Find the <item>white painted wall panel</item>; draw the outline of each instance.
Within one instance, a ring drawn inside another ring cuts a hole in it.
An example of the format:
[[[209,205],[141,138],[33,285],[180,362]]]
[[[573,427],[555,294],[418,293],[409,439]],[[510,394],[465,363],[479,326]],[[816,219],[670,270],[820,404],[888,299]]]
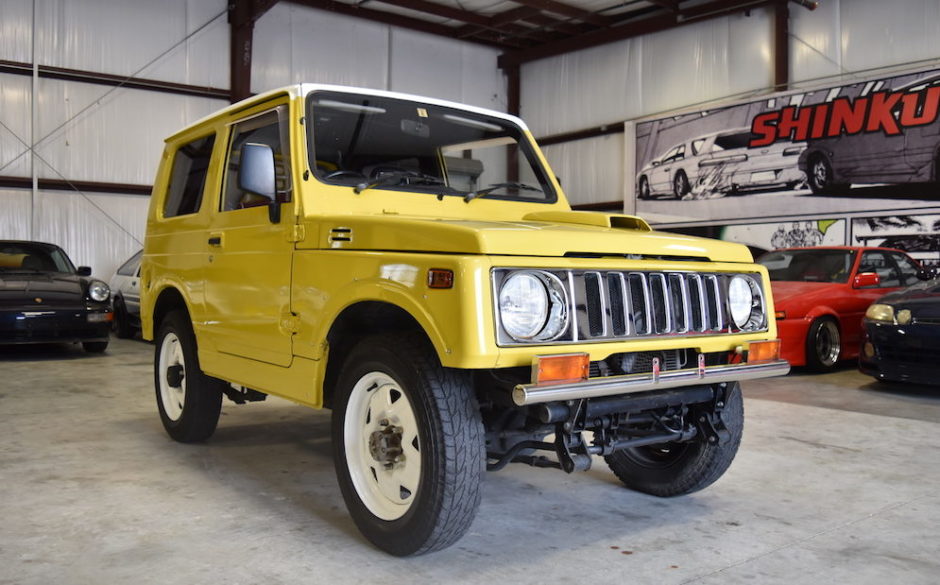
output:
[[[360,20],[287,3],[280,3],[267,12],[256,24],[254,35],[254,53],[252,65],[252,91],[259,92],[298,82],[314,82],[384,89],[432,96],[502,110],[506,109],[505,78],[495,65],[499,51],[449,39]]]
[[[225,101],[79,83],[42,79],[40,83],[39,105],[41,111],[39,135],[46,138],[36,150],[46,162],[38,165],[40,177],[48,178],[142,184],[152,183],[165,138],[190,123],[226,105]]]
[[[51,191],[38,193],[33,211],[33,227],[30,229],[31,203],[32,193],[27,190],[0,190],[0,202],[4,211],[0,214],[0,239],[30,239],[54,243],[64,248],[75,264],[92,266],[95,276],[107,281],[120,264],[142,246],[149,197],[103,194],[82,195],[77,193]]]
[[[571,205],[617,201],[623,200],[623,183],[624,137],[620,134],[610,135],[543,147],[543,151],[553,170],[561,181],[562,187]]]
[[[537,135],[551,135],[640,117],[765,87],[773,83],[770,44],[773,21],[769,10],[751,10],[750,15],[738,14],[526,64],[522,68],[522,114]]]
[[[92,266],[94,276],[107,281],[119,265],[142,246],[146,215],[149,198],[138,196],[99,194],[82,195],[77,193],[40,191],[36,199],[33,239],[57,244],[65,250],[76,265]]]
[[[286,3],[279,3],[262,16],[256,24],[253,38],[254,52],[252,64],[252,91],[259,92],[298,82],[333,83],[383,89],[387,88],[388,26]]]
[[[31,176],[30,157],[26,153],[30,139],[31,107],[31,78],[17,75],[0,74],[0,171],[0,176]]]
[[[0,189],[0,227],[0,239],[30,239],[30,223],[31,191],[27,190],[7,189]]]
[[[0,59],[23,62],[31,62],[33,4],[33,0],[3,0],[0,4]]]
[[[228,55],[228,24],[224,14],[216,19],[226,8],[226,0],[163,0],[156,2],[145,0],[125,0],[119,3],[108,0],[36,0],[38,11],[38,62],[47,65],[121,75],[128,75],[196,85],[227,88],[229,78]],[[211,20],[211,24],[192,38],[183,42],[188,35]],[[159,57],[151,66],[143,67]]]

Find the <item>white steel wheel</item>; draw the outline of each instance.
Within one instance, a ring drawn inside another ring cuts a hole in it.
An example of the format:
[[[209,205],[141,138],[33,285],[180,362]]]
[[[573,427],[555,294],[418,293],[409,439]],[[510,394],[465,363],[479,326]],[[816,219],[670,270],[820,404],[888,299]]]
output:
[[[420,440],[413,407],[398,383],[384,372],[373,371],[363,375],[351,390],[343,432],[346,452],[346,460],[352,482],[361,501],[376,517],[387,521],[399,519],[410,509],[419,487],[422,469]]]
[[[165,430],[175,440],[187,443],[203,441],[209,438],[215,431],[221,411],[222,382],[203,373],[200,368],[196,341],[188,314],[181,311],[172,311],[161,322],[155,341],[154,372],[154,386],[158,410]]]
[[[468,530],[480,502],[480,483],[485,470],[485,452],[482,422],[470,372],[443,368],[426,337],[419,333],[391,333],[362,339],[347,353],[331,399],[334,460],[338,482],[351,516],[363,535],[381,549],[398,556],[421,554],[450,546]]]
[[[185,360],[179,339],[175,333],[170,332],[164,337],[160,347],[158,377],[160,400],[167,418],[173,421],[178,421],[183,413],[186,391],[185,368]]]

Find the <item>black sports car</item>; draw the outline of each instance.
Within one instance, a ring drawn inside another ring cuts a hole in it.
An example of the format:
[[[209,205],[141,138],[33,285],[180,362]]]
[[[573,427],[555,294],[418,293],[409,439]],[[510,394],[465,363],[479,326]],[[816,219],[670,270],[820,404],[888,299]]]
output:
[[[878,379],[940,385],[940,279],[934,279],[883,296],[868,308],[863,323],[864,330],[859,361],[859,370]]]
[[[76,268],[62,249],[52,244],[36,242],[0,240],[0,344],[41,343],[59,342],[68,343],[81,342],[85,351],[99,353],[107,348],[113,314],[109,305],[110,289],[104,282],[90,277],[91,271],[89,267]]]

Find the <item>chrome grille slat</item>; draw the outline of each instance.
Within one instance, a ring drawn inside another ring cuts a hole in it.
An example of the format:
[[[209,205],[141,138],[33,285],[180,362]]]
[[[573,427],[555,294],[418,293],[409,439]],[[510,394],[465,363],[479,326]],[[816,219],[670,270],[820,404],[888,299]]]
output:
[[[725,319],[726,287],[726,275],[683,272],[627,272],[590,270],[586,271],[567,271],[574,310],[573,341],[584,341],[686,334],[708,334],[729,332]]]

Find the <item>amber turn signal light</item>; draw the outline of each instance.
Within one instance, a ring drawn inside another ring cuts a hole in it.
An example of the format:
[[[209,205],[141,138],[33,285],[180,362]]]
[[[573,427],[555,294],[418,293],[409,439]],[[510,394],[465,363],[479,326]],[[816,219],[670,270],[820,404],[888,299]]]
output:
[[[446,269],[435,269],[433,268],[428,270],[428,278],[427,283],[429,288],[436,289],[448,289],[453,288],[454,282],[454,274],[452,270]]]
[[[536,356],[533,365],[533,382],[538,385],[567,383],[588,380],[590,368],[589,353],[577,353],[575,354],[567,354],[547,356]]]
[[[751,342],[748,348],[748,352],[747,363],[752,364],[757,363],[774,361],[780,359],[780,339],[775,340]]]

